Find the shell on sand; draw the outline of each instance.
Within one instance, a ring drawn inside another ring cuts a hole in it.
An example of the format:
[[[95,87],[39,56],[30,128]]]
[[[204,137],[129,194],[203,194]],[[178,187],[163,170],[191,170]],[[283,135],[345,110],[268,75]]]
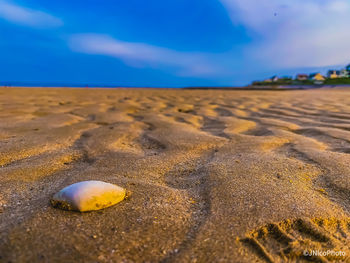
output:
[[[54,195],[51,200],[51,204],[56,207],[66,210],[76,210],[82,212],[90,211],[94,210],[98,210],[114,205],[118,203],[124,199],[126,195],[126,190],[123,188],[116,185],[100,181],[85,181],[77,183],[67,186]]]

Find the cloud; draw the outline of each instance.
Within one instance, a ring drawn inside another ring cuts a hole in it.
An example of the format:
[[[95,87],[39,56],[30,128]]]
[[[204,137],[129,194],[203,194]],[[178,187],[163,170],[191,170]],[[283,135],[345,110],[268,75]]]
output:
[[[4,19],[12,23],[28,26],[35,27],[55,27],[63,25],[63,23],[60,19],[53,16],[47,13],[37,10],[32,9],[14,4],[7,1],[0,0],[0,18]]]
[[[313,67],[343,64],[350,62],[350,33],[349,29],[350,21],[350,1],[346,0],[249,0],[220,0],[227,9],[234,25],[243,25],[252,37],[252,44],[246,48],[246,55],[254,59],[270,64],[271,66],[288,68],[299,67]]]
[[[121,60],[128,65],[134,67],[149,67],[162,69],[167,68],[174,69],[177,75],[186,76],[203,76],[215,74],[217,71],[211,63],[210,64],[206,54],[187,52],[181,52],[165,48],[142,43],[125,42],[111,37],[107,35],[97,34],[77,34],[70,37],[69,44],[72,50],[77,52],[109,56],[117,58]]]

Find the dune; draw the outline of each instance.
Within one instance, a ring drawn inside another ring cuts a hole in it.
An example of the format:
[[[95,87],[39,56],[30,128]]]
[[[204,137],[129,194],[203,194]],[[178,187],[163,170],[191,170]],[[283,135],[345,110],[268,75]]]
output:
[[[350,89],[329,89],[282,91],[187,90],[165,89],[78,89],[56,88],[0,88],[0,262],[301,262],[309,260],[338,262],[348,258],[339,255],[307,256],[304,251],[341,251],[350,256]],[[52,196],[66,186],[85,180],[97,180],[119,185],[132,193],[129,198],[118,204],[99,211],[84,213],[56,209],[49,204]]]

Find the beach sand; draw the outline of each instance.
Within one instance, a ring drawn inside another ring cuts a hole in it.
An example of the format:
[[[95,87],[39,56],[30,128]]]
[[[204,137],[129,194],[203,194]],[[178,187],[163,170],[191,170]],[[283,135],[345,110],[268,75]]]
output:
[[[338,261],[346,258],[328,256],[311,258],[303,255],[304,250],[342,251],[350,255],[350,89],[323,89],[299,91],[247,91],[148,89],[114,89],[0,88],[0,262],[270,262],[301,261],[309,259]],[[114,206],[100,211],[84,213],[60,210],[50,206],[50,198],[63,187],[83,180],[100,180],[124,187],[131,192],[131,197]]]

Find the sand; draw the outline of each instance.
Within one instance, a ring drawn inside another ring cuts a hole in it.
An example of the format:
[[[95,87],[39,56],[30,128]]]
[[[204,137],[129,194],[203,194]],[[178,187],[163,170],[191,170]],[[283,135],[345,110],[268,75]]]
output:
[[[252,91],[132,89],[0,88],[0,262],[267,262],[302,261],[310,258],[303,256],[303,251],[312,249],[342,251],[350,255],[350,89],[324,89],[301,91]],[[100,180],[122,186],[132,193],[129,198],[114,206],[99,211],[83,213],[55,209],[50,204],[50,197],[64,187],[83,180]],[[328,256],[313,258],[319,260],[333,260],[337,262],[341,259]]]

